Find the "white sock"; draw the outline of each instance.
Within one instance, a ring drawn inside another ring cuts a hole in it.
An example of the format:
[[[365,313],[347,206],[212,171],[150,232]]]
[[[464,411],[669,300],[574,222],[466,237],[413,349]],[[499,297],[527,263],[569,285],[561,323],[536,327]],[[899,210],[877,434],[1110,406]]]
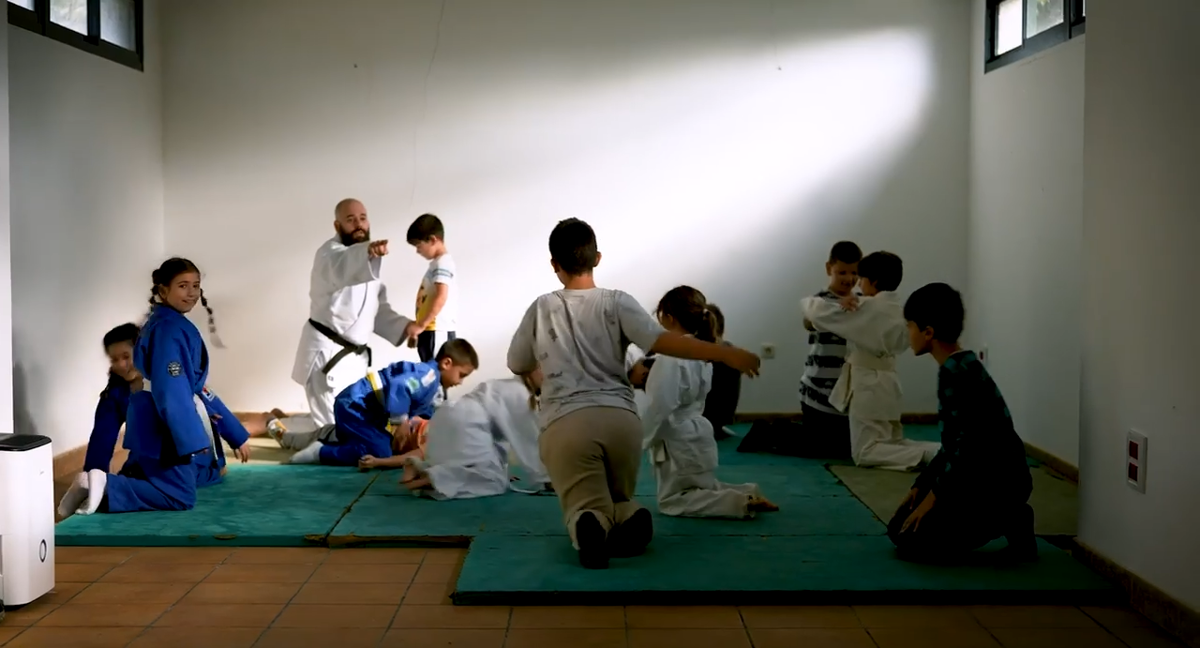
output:
[[[320,441],[315,441],[293,455],[288,462],[292,464],[320,464],[320,452],[323,445]]]
[[[80,472],[72,482],[67,492],[63,497],[58,507],[58,512],[61,518],[66,518],[73,514],[86,501],[88,494],[88,474],[84,472]]]
[[[77,512],[87,515],[97,513],[105,494],[107,479],[107,472],[97,469],[92,469],[87,473],[88,485],[88,495],[86,503],[86,508],[81,508]]]

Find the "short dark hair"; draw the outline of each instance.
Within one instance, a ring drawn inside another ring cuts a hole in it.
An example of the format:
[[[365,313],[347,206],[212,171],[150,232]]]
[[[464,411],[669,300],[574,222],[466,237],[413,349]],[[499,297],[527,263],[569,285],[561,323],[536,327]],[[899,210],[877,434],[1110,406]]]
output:
[[[461,366],[470,366],[476,369],[480,367],[477,353],[473,346],[467,341],[461,338],[455,338],[444,343],[438,351],[435,359],[440,362],[444,359],[449,358],[453,364]]]
[[[550,234],[549,247],[552,259],[564,273],[573,277],[588,273],[597,265],[598,259],[597,243],[594,231],[589,224],[576,218],[569,218],[558,223]]]
[[[140,327],[132,323],[125,323],[114,328],[107,332],[103,338],[103,345],[106,350],[113,345],[118,343],[127,342],[131,344],[135,343],[140,333]]]
[[[946,343],[956,343],[964,330],[965,312],[961,294],[946,283],[930,283],[914,291],[905,303],[904,310],[904,317],[922,330],[932,327],[934,339]]]
[[[895,291],[899,286],[903,277],[903,267],[902,260],[895,254],[884,251],[879,251],[870,254],[863,258],[858,267],[858,276],[874,283],[877,290],[882,291]]]
[[[713,316],[715,325],[714,330],[716,337],[723,338],[725,330],[725,318],[720,308],[713,304],[708,304],[708,310]]]
[[[409,227],[407,231],[406,239],[408,243],[413,244],[431,241],[435,237],[444,241],[445,239],[444,227],[442,221],[435,215],[427,213],[416,218]]]
[[[862,260],[863,256],[862,252],[858,245],[850,241],[838,241],[832,248],[830,254],[828,263],[841,262],[847,264],[854,264],[858,263]]]

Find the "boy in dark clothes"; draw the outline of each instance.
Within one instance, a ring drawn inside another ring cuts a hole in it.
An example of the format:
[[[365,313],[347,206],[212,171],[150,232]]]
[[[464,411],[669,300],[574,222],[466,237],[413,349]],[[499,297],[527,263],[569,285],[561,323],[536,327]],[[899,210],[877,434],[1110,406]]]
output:
[[[703,415],[712,425],[715,439],[720,440],[731,436],[723,429],[734,422],[738,403],[740,397],[741,375],[739,371],[721,363],[713,363],[712,384],[706,399]],[[710,304],[709,309],[715,318],[717,343],[726,345],[730,344],[724,341],[725,319],[719,308]]]
[[[958,345],[964,322],[964,308],[960,293],[944,283],[933,283],[916,290],[905,303],[904,314],[908,324],[911,347],[915,355],[930,354],[941,366],[938,376],[939,419],[943,447],[919,477],[887,527],[901,559],[925,562],[943,562],[958,558],[1002,536],[1008,540],[1007,557],[1018,560],[1036,560],[1037,550],[1033,527],[1033,510],[1027,503],[1033,486],[1022,440],[1016,434],[1008,408],[996,384],[975,354]]]

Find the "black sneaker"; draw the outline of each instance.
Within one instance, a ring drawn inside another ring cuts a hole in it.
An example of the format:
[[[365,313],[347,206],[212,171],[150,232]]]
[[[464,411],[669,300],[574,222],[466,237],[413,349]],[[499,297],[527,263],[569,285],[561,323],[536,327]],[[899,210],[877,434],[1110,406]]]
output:
[[[635,512],[623,523],[613,528],[609,535],[609,552],[612,557],[627,558],[638,556],[644,553],[653,536],[653,527],[652,516],[649,510],[644,507]]]
[[[579,548],[578,552],[580,564],[586,569],[606,569],[609,565],[608,549],[606,545],[606,534],[602,525],[592,512],[583,512],[575,524],[575,537]]]

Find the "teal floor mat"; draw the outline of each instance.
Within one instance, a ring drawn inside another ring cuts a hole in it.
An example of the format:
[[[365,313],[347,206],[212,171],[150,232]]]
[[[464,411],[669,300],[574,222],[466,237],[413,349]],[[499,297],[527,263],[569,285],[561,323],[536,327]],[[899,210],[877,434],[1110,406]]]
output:
[[[896,560],[890,540],[880,536],[740,537],[657,536],[644,556],[613,561],[608,570],[585,570],[578,565],[572,548],[563,539],[545,536],[519,537],[485,533],[474,539],[452,597],[456,604],[491,605],[719,604],[723,605],[784,604],[954,603],[1099,604],[1114,600],[1117,590],[1065,553],[1044,542],[1040,543],[1041,559],[1036,563],[1004,567],[988,563],[995,558],[989,555],[1004,544],[1002,540],[981,551],[974,564],[949,567],[921,565]]]
[[[145,512],[118,514],[74,515],[56,526],[56,543],[60,546],[302,546],[325,543],[325,538],[357,498],[361,495],[379,474],[319,466],[239,465],[231,468],[223,483],[199,490],[197,506],[192,511],[172,512]]]

